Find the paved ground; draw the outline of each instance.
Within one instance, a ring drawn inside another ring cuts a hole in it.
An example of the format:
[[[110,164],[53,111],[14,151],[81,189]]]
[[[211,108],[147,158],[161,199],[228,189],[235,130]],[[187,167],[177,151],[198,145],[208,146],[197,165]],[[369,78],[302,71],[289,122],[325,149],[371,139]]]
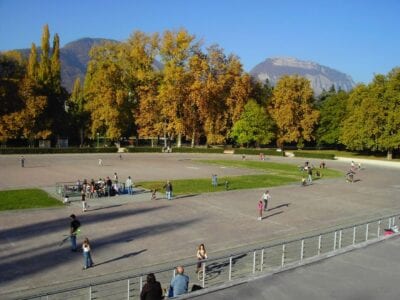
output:
[[[373,300],[377,299],[388,300],[398,300],[400,296],[400,290],[398,286],[400,279],[399,267],[400,261],[399,251],[400,243],[400,236],[357,250],[353,251],[298,268],[243,283],[229,288],[223,289],[193,298],[197,300],[214,300],[243,299],[262,300],[266,299],[283,300],[291,299],[304,300],[332,300],[336,299],[347,300]]]
[[[150,201],[150,194],[141,193],[131,197],[117,197],[90,201],[91,211],[81,214],[79,202],[63,208],[20,211],[0,213],[0,299],[2,294],[49,285],[102,278],[116,273],[133,272],[149,266],[194,257],[197,245],[205,243],[210,256],[226,253],[236,249],[249,248],[259,244],[323,229],[342,224],[348,224],[370,218],[400,211],[399,193],[400,189],[400,171],[396,168],[374,166],[364,163],[365,169],[356,174],[359,181],[353,184],[345,183],[344,178],[317,181],[311,186],[301,187],[297,184],[283,187],[271,188],[272,196],[271,210],[261,223],[255,219],[257,202],[264,189],[245,190],[187,196],[168,201],[159,196],[158,201]],[[0,156],[0,188],[39,186],[47,189],[59,181],[73,181],[77,179],[111,176],[116,171],[123,180],[129,175],[136,181],[144,180],[211,177],[214,172],[218,176],[248,174],[255,171],[198,164],[195,159],[207,158],[240,159],[240,156],[187,154],[125,154],[121,161],[116,154],[76,155],[26,155],[26,168],[19,168],[19,156],[7,155]],[[68,244],[58,247],[59,242],[68,231],[69,222],[68,215],[76,213],[83,225],[80,240],[85,236],[91,238],[96,268],[81,271],[82,254],[69,252]],[[345,171],[349,166],[349,162],[329,161],[327,166]],[[273,161],[282,161],[299,165],[303,163],[305,159],[285,158],[268,158]],[[97,164],[98,158],[102,158],[105,165],[101,168]],[[318,160],[310,160],[315,165],[320,165]]]

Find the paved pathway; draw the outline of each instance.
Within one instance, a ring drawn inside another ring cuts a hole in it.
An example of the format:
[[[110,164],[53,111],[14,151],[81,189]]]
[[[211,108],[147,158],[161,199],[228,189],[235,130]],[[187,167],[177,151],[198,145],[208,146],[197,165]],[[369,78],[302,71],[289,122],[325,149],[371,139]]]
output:
[[[353,184],[346,183],[343,178],[319,181],[309,187],[301,187],[297,184],[283,187],[271,188],[273,199],[271,205],[272,210],[262,222],[256,221],[256,204],[264,189],[245,190],[187,196],[168,201],[160,194],[158,200],[150,201],[150,194],[143,193],[130,197],[114,197],[88,201],[92,210],[82,215],[79,202],[63,208],[20,211],[0,213],[0,293],[8,293],[50,285],[71,284],[88,280],[94,282],[103,278],[136,272],[158,264],[171,265],[173,261],[193,258],[198,244],[205,243],[210,257],[279,239],[291,237],[341,224],[349,224],[369,218],[399,211],[400,172],[393,168],[364,164],[366,168],[357,174],[359,181]],[[255,171],[198,164],[194,159],[209,158],[240,159],[240,156],[220,155],[172,154],[126,154],[121,162],[116,154],[92,155],[38,155],[26,156],[26,169],[18,166],[18,156],[6,155],[0,157],[0,188],[30,186],[50,187],[57,181],[70,181],[74,179],[110,176],[117,171],[121,179],[130,175],[135,180],[190,178],[208,177],[215,172],[219,176],[249,174]],[[93,255],[97,267],[85,271],[81,271],[82,259],[81,254],[70,252],[67,244],[58,248],[58,243],[68,231],[70,213],[76,213],[83,224],[80,242],[85,235],[93,241]],[[349,167],[348,162],[329,161],[327,165],[344,171]],[[282,161],[299,165],[305,159],[270,158],[271,161]],[[97,165],[98,156],[103,159],[105,166],[101,167]],[[320,161],[311,160],[316,166]]]
[[[334,300],[338,299],[345,300],[367,299],[396,300],[400,299],[400,289],[398,285],[400,278],[398,267],[400,263],[399,249],[400,245],[400,236],[373,245],[311,264],[254,280],[245,281],[235,286],[204,294],[191,298],[201,300],[219,300],[242,299],[262,300],[266,299],[283,300],[291,299],[302,300]]]

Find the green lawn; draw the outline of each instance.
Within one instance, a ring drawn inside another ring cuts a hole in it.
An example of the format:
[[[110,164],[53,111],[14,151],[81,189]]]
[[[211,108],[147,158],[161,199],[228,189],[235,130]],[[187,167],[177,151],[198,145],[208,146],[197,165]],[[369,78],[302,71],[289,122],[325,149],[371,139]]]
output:
[[[210,160],[201,160],[200,163],[215,164],[227,167],[232,167],[252,169],[263,174],[223,177],[218,177],[218,187],[212,187],[211,182],[211,178],[190,179],[182,180],[175,180],[172,182],[173,186],[174,195],[183,195],[222,191],[225,190],[225,181],[228,181],[228,186],[229,190],[246,189],[279,186],[297,182],[300,184],[302,176],[307,174],[302,174],[297,166],[288,164],[252,161]],[[165,182],[161,181],[139,182],[138,184],[148,189],[156,189],[162,192]],[[331,169],[323,169],[323,178],[330,178],[344,176],[341,172]],[[320,178],[315,178],[315,180],[320,180]]]
[[[50,196],[45,192],[39,189],[23,189],[21,190],[12,190],[0,191],[0,211],[5,210],[25,209],[32,208],[55,207],[64,205],[60,201]]]

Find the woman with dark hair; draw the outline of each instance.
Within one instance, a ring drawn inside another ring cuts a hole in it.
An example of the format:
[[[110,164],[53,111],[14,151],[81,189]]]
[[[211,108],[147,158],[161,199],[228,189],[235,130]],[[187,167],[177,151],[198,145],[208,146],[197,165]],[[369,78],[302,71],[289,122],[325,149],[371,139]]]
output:
[[[155,274],[151,273],[147,275],[147,281],[144,285],[142,291],[140,295],[140,299],[143,300],[160,300],[164,298],[162,294],[163,294],[162,290],[161,285],[157,280],[156,282]]]

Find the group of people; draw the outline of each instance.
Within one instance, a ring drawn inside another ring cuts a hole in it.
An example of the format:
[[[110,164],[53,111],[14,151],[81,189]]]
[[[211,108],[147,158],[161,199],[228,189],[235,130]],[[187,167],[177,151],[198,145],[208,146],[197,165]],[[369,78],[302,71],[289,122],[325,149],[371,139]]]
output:
[[[175,297],[187,293],[189,288],[189,277],[184,272],[184,266],[178,266],[167,290],[164,291],[153,273],[148,274],[146,282],[143,287],[140,296],[140,300],[159,299],[164,299],[164,293],[168,297]],[[80,232],[81,224],[74,213],[69,216],[71,220],[70,225],[69,237],[71,244],[71,252],[78,252],[77,237]],[[94,266],[94,263],[92,259],[92,252],[91,245],[88,238],[86,236],[82,244],[83,261],[83,265],[82,269],[85,270]],[[199,275],[202,271],[202,261],[208,258],[204,244],[200,244],[197,249],[196,256],[199,262],[197,264],[197,272]],[[200,287],[194,284],[192,290],[200,288]]]
[[[175,274],[171,280],[168,290],[163,291],[160,283],[156,279],[154,273],[148,274],[146,282],[143,287],[140,296],[140,300],[154,300],[163,299],[165,294],[168,298],[172,297],[176,297],[184,294],[189,291],[189,276],[184,273],[184,266],[178,266],[175,270]],[[199,244],[196,255],[198,260],[197,268],[196,273],[200,274],[202,271],[202,261],[207,258],[207,253],[204,244]],[[193,285],[192,290],[193,291],[200,288],[202,288],[197,285]]]

